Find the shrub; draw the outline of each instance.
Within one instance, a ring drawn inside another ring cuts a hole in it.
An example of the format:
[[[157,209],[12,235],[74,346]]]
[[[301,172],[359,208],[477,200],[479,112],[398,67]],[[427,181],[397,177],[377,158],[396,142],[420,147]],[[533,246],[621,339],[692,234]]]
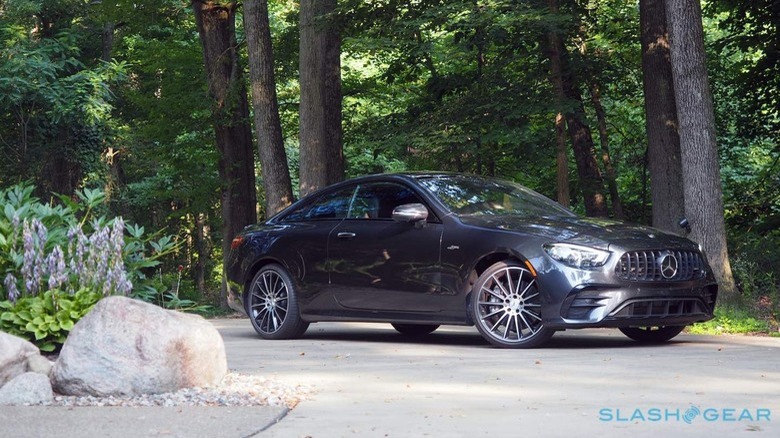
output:
[[[56,289],[46,291],[40,295],[20,298],[16,302],[6,301],[0,301],[0,330],[33,341],[43,351],[52,352],[65,341],[67,334],[80,319],[98,302],[102,295],[86,289],[79,290],[72,295]]]
[[[33,187],[26,183],[0,191],[0,300],[5,299],[0,308],[0,329],[25,337],[35,342],[43,349],[51,349],[62,343],[69,330],[101,297],[117,294],[149,299],[152,290],[157,292],[155,283],[144,272],[159,266],[162,258],[176,250],[177,246],[170,236],[146,236],[143,227],[125,223],[121,217],[110,219],[94,214],[104,201],[103,191],[86,189],[77,193],[76,199],[59,196],[60,204],[43,203],[32,195]]]

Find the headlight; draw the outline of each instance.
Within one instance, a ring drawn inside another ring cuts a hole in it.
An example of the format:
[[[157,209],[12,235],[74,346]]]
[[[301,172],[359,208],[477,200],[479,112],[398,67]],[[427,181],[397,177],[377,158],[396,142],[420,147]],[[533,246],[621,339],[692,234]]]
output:
[[[609,258],[610,252],[593,248],[569,244],[557,243],[543,245],[543,247],[547,254],[555,260],[572,267],[581,268],[590,268],[603,266]]]

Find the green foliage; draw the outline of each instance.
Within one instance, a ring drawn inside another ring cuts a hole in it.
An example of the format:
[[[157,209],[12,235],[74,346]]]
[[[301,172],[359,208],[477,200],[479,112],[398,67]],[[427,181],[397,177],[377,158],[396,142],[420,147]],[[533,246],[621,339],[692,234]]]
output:
[[[702,323],[694,324],[687,329],[688,333],[713,335],[726,334],[744,334],[767,333],[773,330],[767,321],[759,319],[753,316],[747,311],[721,307],[716,309],[715,315],[715,319]]]
[[[98,302],[102,295],[86,289],[79,290],[72,295],[60,290],[54,289],[37,296],[21,298],[14,303],[7,301],[0,301],[0,331],[15,335],[33,341],[42,351],[51,352],[60,347],[75,324]]]
[[[144,301],[155,304],[161,307],[172,310],[177,310],[186,312],[203,314],[209,312],[213,307],[209,305],[200,304],[194,300],[180,297],[176,289],[172,290],[168,288],[171,278],[165,278],[161,275],[158,279],[147,282],[143,288],[134,293],[135,297]]]
[[[0,274],[3,285],[0,291],[4,312],[2,318],[15,331],[9,331],[29,338],[45,349],[61,343],[70,327],[101,297],[112,294],[125,294],[155,302],[157,297],[148,295],[151,290],[163,295],[165,285],[149,274],[160,271],[163,260],[174,254],[179,246],[173,237],[159,232],[148,235],[143,227],[133,224],[125,225],[121,217],[109,220],[99,214],[106,197],[101,190],[83,189],[73,199],[59,196],[60,204],[44,203],[32,195],[34,188],[27,183],[0,190]],[[200,310],[193,302],[168,300],[167,307]]]
[[[71,192],[74,188],[71,181],[58,180],[46,170],[61,169],[61,163],[70,161],[68,168],[71,178],[79,179],[92,165],[92,161],[99,161],[101,144],[108,136],[114,97],[112,87],[125,79],[126,64],[119,62],[97,62],[88,67],[80,58],[83,34],[67,27],[43,38],[34,38],[21,24],[0,13],[0,118],[0,137],[5,140],[0,145],[0,150],[7,158],[0,163],[0,184],[31,177],[38,177],[53,189]],[[90,156],[83,167],[75,164]]]
[[[780,86],[780,9],[775,0],[756,0],[747,2],[734,0],[718,0],[708,2],[707,13],[715,19],[721,33],[715,44],[715,49],[720,57],[736,61],[735,68],[730,71],[727,82],[740,93],[736,101],[746,105],[747,112],[736,114],[740,121],[739,131],[751,135],[761,135],[776,139],[780,129],[780,109],[777,98]]]
[[[543,12],[525,4],[492,0],[483,3],[426,1],[416,4],[346,2],[341,13],[353,20],[343,47],[348,57],[344,63],[345,112],[348,116],[345,136],[356,145],[357,159],[367,149],[372,156],[398,157],[412,168],[437,168],[503,175],[519,173],[523,165],[548,154],[534,145],[547,142],[536,127],[539,122],[551,125],[552,109],[546,69],[536,35],[542,28]],[[361,169],[362,164],[359,160],[355,169]],[[527,159],[518,162],[518,155]]]

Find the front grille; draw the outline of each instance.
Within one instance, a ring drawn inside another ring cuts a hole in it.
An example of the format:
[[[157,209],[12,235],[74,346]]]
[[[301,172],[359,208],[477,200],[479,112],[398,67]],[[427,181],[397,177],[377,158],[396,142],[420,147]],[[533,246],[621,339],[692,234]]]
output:
[[[705,275],[704,263],[700,254],[694,251],[661,250],[663,251],[639,251],[629,252],[622,255],[616,267],[616,274],[620,279],[630,281],[683,281],[701,278]]]
[[[648,318],[666,318],[675,317],[707,315],[708,311],[703,304],[701,300],[693,298],[681,298],[677,299],[649,299],[632,301],[624,305],[618,311],[613,313],[612,317],[619,319]]]

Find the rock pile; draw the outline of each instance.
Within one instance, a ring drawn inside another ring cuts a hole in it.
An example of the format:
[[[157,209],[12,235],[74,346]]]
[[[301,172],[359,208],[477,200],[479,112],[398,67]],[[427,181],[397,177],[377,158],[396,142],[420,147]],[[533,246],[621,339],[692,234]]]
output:
[[[48,377],[52,367],[52,363],[42,356],[38,348],[30,342],[0,331],[0,405],[31,404],[49,401],[53,399],[52,386]]]
[[[54,391],[62,395],[77,396],[128,396],[174,392],[183,388],[216,386],[227,373],[227,363],[223,341],[217,330],[202,317],[166,310],[140,301],[122,297],[109,297],[102,300],[72,329],[54,365],[43,357],[35,346],[19,338],[0,332],[0,404],[32,404],[50,401]]]

